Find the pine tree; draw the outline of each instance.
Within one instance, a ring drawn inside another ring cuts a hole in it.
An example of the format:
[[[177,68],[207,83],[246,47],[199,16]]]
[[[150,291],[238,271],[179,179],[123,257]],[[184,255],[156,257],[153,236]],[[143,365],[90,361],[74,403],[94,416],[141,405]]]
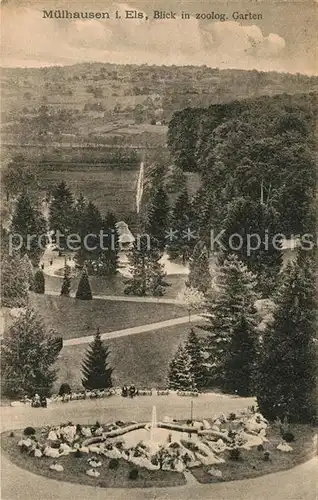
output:
[[[71,273],[70,266],[67,265],[66,259],[65,258],[64,271],[63,280],[62,284],[61,291],[60,295],[69,297],[70,296],[71,284],[70,271]]]
[[[180,344],[174,357],[171,362],[169,367],[168,382],[168,387],[173,390],[192,390],[196,388],[195,384],[191,370],[191,359],[189,354],[187,350],[183,344]]]
[[[162,255],[158,248],[158,244],[156,240],[152,239],[148,242],[147,238],[140,238],[138,242],[137,240],[129,254],[129,258],[131,277],[126,280],[125,293],[140,296],[144,296],[148,294],[156,296],[160,296],[164,294],[165,287],[169,285],[164,280],[165,277],[164,266],[159,262]]]
[[[84,268],[81,275],[76,294],[76,298],[82,300],[92,300],[92,294],[90,285],[88,275],[86,268]]]
[[[14,245],[17,238],[17,244],[23,243],[19,247],[21,256],[27,254],[30,258],[34,265],[38,265],[41,253],[42,253],[43,238],[46,233],[46,223],[44,218],[40,213],[37,207],[32,205],[30,197],[27,193],[22,193],[19,197],[16,204],[12,219],[11,228],[11,232],[13,235],[13,241]]]
[[[101,275],[110,277],[115,276],[118,270],[119,262],[119,239],[116,227],[116,219],[115,215],[110,211],[102,222],[103,232],[103,249],[102,247],[98,263],[98,274]]]
[[[168,245],[168,252],[171,259],[175,259],[182,258],[184,264],[188,259],[190,254],[195,244],[195,238],[196,234],[193,227],[192,212],[191,206],[186,188],[184,189],[177,199],[171,216],[171,223],[170,225],[173,232],[170,243],[167,239]],[[194,231],[192,233],[188,232],[192,230]]]
[[[49,222],[50,230],[54,231],[54,233],[60,232],[60,234],[65,236],[73,232],[75,220],[74,199],[70,190],[64,181],[62,181],[53,192],[53,198],[50,206],[49,217]],[[60,244],[63,248],[65,245],[65,238],[60,237]]]
[[[185,348],[190,358],[190,370],[192,375],[194,386],[199,390],[203,388],[205,384],[205,378],[206,374],[205,369],[201,343],[198,337],[193,329],[191,329],[186,342]]]
[[[236,394],[240,396],[250,396],[254,394],[256,383],[256,368],[258,352],[258,340],[255,329],[255,325],[242,314],[240,321],[234,326],[230,338],[229,344],[224,363],[224,382],[223,389],[227,392]]]
[[[316,332],[316,300],[315,277],[315,263],[308,251],[300,250],[296,261],[289,263],[284,272],[284,279],[282,287],[277,299],[277,307],[274,313],[274,322],[264,335],[258,378],[257,399],[260,410],[268,419],[273,420],[277,417],[281,418],[288,417],[289,422],[311,422],[315,414],[315,387],[316,361],[314,339]]]
[[[211,290],[206,296],[206,318],[210,324],[202,328],[209,333],[207,340],[207,346],[208,364],[207,368],[211,379],[215,376],[219,383],[224,384],[226,376],[225,369],[225,365],[233,333],[243,315],[249,324],[254,324],[254,315],[255,313],[254,304],[258,297],[256,291],[256,278],[238,258],[235,254],[230,254],[221,267],[219,273],[217,280],[217,290]]]
[[[101,336],[99,330],[97,330],[93,341],[90,345],[86,353],[86,358],[82,364],[82,372],[83,376],[82,383],[86,389],[102,389],[112,387],[112,380],[111,378],[113,369],[107,367],[107,359],[110,353],[107,347],[106,348],[101,340]]]
[[[79,234],[81,238],[81,248],[77,252],[75,258],[78,266],[81,267],[86,266],[88,274],[96,274],[98,269],[98,262],[101,254],[100,233],[102,229],[102,217],[97,207],[91,202],[89,202],[83,211],[82,216],[79,222]]]
[[[188,285],[198,290],[203,293],[206,293],[211,285],[211,278],[209,266],[209,258],[207,248],[203,242],[199,241],[195,246],[189,262],[189,268]]]
[[[29,282],[23,265],[18,255],[10,255],[2,251],[1,260],[1,303],[3,307],[16,308],[27,306],[28,298]]]
[[[33,291],[36,293],[40,294],[44,294],[45,292],[45,277],[43,272],[42,269],[38,269],[35,274],[34,278]]]
[[[56,371],[53,366],[62,347],[62,340],[56,337],[53,332],[46,334],[43,323],[32,309],[29,308],[19,316],[9,329],[3,341],[1,355],[2,367],[1,365],[4,393],[11,397],[26,394],[30,396],[37,393],[49,396],[52,389],[53,384],[56,379]]]
[[[166,230],[168,229],[169,207],[168,197],[162,185],[156,190],[150,205],[147,216],[145,231],[148,235],[158,241],[159,250],[163,251],[166,245]]]
[[[33,266],[31,261],[27,254],[26,254],[22,257],[21,262],[22,268],[24,272],[25,276],[25,279],[28,284],[29,290],[33,290],[34,285],[34,281],[35,275]]]

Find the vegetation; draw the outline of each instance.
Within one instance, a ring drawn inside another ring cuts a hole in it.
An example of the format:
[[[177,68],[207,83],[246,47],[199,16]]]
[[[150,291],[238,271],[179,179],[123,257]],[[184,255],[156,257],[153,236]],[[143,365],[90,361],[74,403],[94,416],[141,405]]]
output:
[[[63,280],[62,284],[61,291],[60,295],[69,297],[70,296],[71,284],[70,272],[71,272],[70,268],[67,264],[67,262],[65,259],[64,270]]]
[[[94,339],[86,353],[86,357],[82,365],[82,372],[83,376],[82,383],[86,389],[102,389],[112,387],[112,380],[111,378],[113,369],[108,367],[107,363],[108,361],[109,351],[107,347],[106,348],[101,340],[100,331],[97,329]]]
[[[1,355],[2,361],[1,372],[2,370],[3,390],[5,395],[18,397],[25,394],[31,396],[38,393],[49,397],[53,385],[56,379],[56,371],[53,365],[56,361],[62,346],[62,341],[54,335],[54,331],[47,334],[41,320],[37,316],[33,309],[28,308],[24,313],[23,311],[9,329],[7,334],[3,341]]]
[[[35,293],[44,294],[45,292],[45,278],[42,269],[38,269],[35,274],[34,279],[33,290]]]
[[[92,294],[89,281],[88,274],[86,268],[84,268],[81,275],[76,294],[76,299],[85,300],[92,300]]]
[[[311,422],[315,419],[316,383],[316,352],[313,339],[316,333],[316,308],[315,269],[314,257],[307,252],[300,251],[296,261],[289,263],[284,272],[284,281],[277,299],[277,308],[274,313],[274,322],[265,333],[258,379],[257,398],[260,409],[266,417],[271,419],[288,417],[289,422]]]

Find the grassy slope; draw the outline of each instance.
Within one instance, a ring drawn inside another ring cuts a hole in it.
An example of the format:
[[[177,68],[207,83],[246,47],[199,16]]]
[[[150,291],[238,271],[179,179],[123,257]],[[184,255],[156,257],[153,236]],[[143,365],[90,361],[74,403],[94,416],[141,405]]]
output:
[[[181,340],[185,339],[189,331],[189,325],[177,325],[172,327],[110,340],[106,341],[111,351],[110,360],[110,365],[114,368],[113,377],[113,382],[114,386],[120,386],[133,383],[138,387],[165,387],[169,364],[174,353]],[[71,387],[81,389],[81,377],[80,368],[83,357],[87,348],[86,344],[63,348],[57,361],[58,375],[58,379],[56,383],[56,389],[61,382],[68,381]]]
[[[48,329],[52,328],[65,339],[84,336],[93,334],[99,326],[101,333],[143,325],[183,316],[187,314],[184,308],[170,304],[152,304],[134,302],[108,301],[95,299],[91,301],[82,301],[71,298],[32,294],[30,296],[31,303],[43,319]]]

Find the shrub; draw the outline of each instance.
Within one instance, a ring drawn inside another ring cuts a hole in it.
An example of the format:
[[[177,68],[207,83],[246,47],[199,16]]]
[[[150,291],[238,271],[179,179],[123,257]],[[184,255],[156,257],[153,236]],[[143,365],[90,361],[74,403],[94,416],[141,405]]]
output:
[[[229,459],[232,460],[239,460],[241,456],[241,452],[239,448],[232,448],[229,452]]]
[[[12,430],[9,435],[9,437],[12,437],[10,438],[14,437],[14,433]]]
[[[58,391],[59,396],[62,396],[66,394],[71,394],[72,391],[70,385],[67,383],[62,383],[60,387],[59,392]]]
[[[283,440],[287,442],[287,443],[291,442],[295,440],[295,437],[293,433],[291,432],[286,432],[282,434],[282,436]]]
[[[25,436],[28,436],[35,435],[36,432],[34,428],[32,427],[27,427],[23,430],[25,431],[23,432]]]
[[[76,432],[77,434],[81,434],[82,428],[83,427],[79,424],[77,424],[76,427]]]
[[[113,469],[114,470],[118,468],[119,464],[119,463],[118,459],[114,458],[112,458],[109,463],[109,469]]]
[[[230,421],[234,421],[236,418],[236,414],[234,413],[230,413],[229,415],[229,419]]]
[[[78,449],[74,452],[74,457],[76,458],[80,458],[82,455],[81,451]]]
[[[139,474],[139,473],[138,469],[134,469],[136,468],[129,470],[129,476],[128,474],[129,479],[134,480],[136,480]]]
[[[57,441],[52,441],[51,446],[51,447],[55,449],[59,449],[60,445],[61,445],[61,441],[59,440],[55,440]]]
[[[267,451],[265,451],[264,454],[264,461],[269,461],[270,457],[270,453]]]
[[[257,450],[260,451],[264,451],[264,446],[261,444],[257,446]]]
[[[187,420],[186,423],[187,425],[191,425],[192,424],[192,420]]]

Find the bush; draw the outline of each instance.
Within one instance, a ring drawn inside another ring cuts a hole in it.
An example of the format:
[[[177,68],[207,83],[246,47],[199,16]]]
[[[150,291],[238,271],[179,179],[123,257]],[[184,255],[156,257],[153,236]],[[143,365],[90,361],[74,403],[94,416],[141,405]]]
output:
[[[267,451],[265,451],[264,454],[264,461],[269,461],[270,457],[270,453]]]
[[[25,436],[28,436],[35,435],[36,432],[34,428],[32,427],[27,427],[23,430],[25,431],[23,432]]]
[[[119,464],[119,463],[118,459],[114,458],[112,458],[109,463],[109,469],[110,469],[114,470],[118,468]]]
[[[287,433],[283,433],[282,436],[283,440],[287,442],[287,443],[291,442],[295,440],[295,437],[293,433],[291,432],[285,432]]]
[[[239,448],[232,448],[229,452],[229,459],[232,460],[239,460],[241,456],[241,452]]]
[[[10,438],[14,437],[14,433],[12,430],[9,435]]]
[[[70,385],[67,383],[62,383],[60,387],[59,392],[58,391],[59,396],[63,396],[65,394],[71,394],[72,391]]]
[[[264,451],[264,446],[261,444],[257,446],[257,450],[260,451]]]
[[[75,458],[80,458],[82,455],[81,451],[78,449],[73,453],[75,454],[73,454]]]
[[[33,290],[36,293],[40,294],[44,294],[45,292],[45,279],[43,271],[40,269],[38,270],[37,270],[34,277]]]
[[[236,414],[234,413],[230,413],[229,415],[229,419],[230,421],[234,421],[236,418]]]
[[[138,469],[134,469],[136,468],[129,470],[129,476],[128,474],[129,479],[134,480],[136,480],[139,474],[139,473]]]

